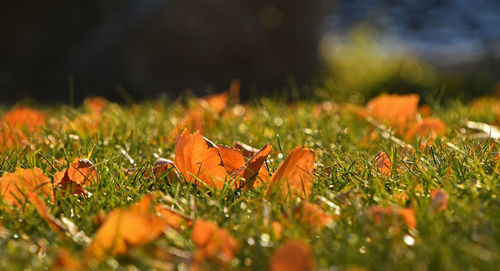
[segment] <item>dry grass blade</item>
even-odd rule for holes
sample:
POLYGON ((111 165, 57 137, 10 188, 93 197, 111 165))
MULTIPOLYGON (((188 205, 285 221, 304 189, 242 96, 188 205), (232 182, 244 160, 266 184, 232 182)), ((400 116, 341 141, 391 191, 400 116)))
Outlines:
POLYGON ((391 140, 392 141, 401 147, 407 149, 415 149, 411 145, 396 137, 392 135, 391 130, 386 127, 371 117, 367 116, 366 118, 365 116, 365 120, 374 126, 379 130, 381 131, 380 135, 385 139, 391 140))
POLYGON ((488 138, 491 138, 497 141, 500 139, 500 128, 484 123, 481 122, 467 121, 466 126, 468 129, 479 130, 488 135, 488 138))

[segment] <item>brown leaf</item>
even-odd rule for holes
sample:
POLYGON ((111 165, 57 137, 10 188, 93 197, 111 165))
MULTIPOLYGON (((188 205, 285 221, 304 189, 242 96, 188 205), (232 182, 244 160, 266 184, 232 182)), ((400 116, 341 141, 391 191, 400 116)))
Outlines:
POLYGON ((377 154, 375 158, 377 165, 377 169, 382 175, 389 176, 392 174, 392 164, 389 158, 386 153, 382 151, 377 154))
POLYGON ((271 258, 270 271, 306 271, 314 269, 314 261, 312 253, 310 246, 302 241, 298 240, 289 240, 276 250, 271 258))

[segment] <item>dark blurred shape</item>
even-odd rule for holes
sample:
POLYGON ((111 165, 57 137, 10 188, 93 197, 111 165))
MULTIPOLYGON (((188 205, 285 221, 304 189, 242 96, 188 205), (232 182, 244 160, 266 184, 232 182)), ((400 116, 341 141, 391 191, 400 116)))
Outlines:
POLYGON ((287 85, 288 76, 293 75, 298 82, 307 83, 318 66, 317 50, 322 31, 321 24, 326 6, 324 0, 249 0, 245 1, 223 0, 109 0, 105 1, 89 0, 83 1, 54 0, 50 1, 1 1, 0 6, 0 98, 2 102, 11 102, 28 95, 42 102, 78 100, 89 94, 105 96, 112 99, 129 94, 135 98, 152 98, 162 90, 174 97, 187 87, 199 93, 208 86, 219 90, 228 88, 231 79, 240 79, 243 87, 254 86, 262 90, 266 90, 287 85))

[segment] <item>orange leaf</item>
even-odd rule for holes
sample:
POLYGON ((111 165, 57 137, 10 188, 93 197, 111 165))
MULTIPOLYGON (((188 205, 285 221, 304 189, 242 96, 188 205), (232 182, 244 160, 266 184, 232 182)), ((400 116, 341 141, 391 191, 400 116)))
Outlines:
POLYGON ((70 165, 68 169, 55 173, 54 178, 54 186, 62 190, 64 195, 66 191, 71 194, 85 194, 83 187, 92 185, 96 182, 97 178, 97 174, 94 166, 90 160, 84 158, 82 159, 76 159, 74 163, 70 165))
POLYGON ((208 96, 200 99, 199 102, 199 106, 200 106, 213 112, 217 114, 219 114, 226 108, 228 99, 229 98, 228 94, 224 92, 224 93, 217 94, 208 96))
POLYGON ((380 121, 385 122, 392 126, 399 127, 403 127, 410 123, 415 121, 418 110, 418 103, 420 98, 417 94, 403 95, 393 95, 383 94, 369 101, 366 107, 366 113, 380 121))
POLYGON ((200 262, 207 258, 212 259, 218 259, 224 263, 228 263, 233 259, 234 255, 238 248, 238 243, 230 234, 227 230, 219 228, 214 222, 197 219, 194 223, 191 235, 193 242, 198 248, 195 257, 196 261, 200 262))
POLYGON ((267 144, 259 150, 238 172, 242 172, 242 177, 246 180, 245 187, 247 189, 254 186, 255 183, 262 183, 267 180, 269 174, 264 164, 265 161, 271 152, 272 151, 272 147, 269 143, 265 143, 267 144))
POLYGON ((402 217, 403 221, 407 226, 408 228, 412 229, 416 229, 417 225, 417 222, 414 211, 412 208, 401 208, 403 209, 398 209, 398 214, 402 217))
POLYGON ((405 137, 408 140, 414 140, 418 136, 426 138, 432 140, 440 136, 444 136, 446 133, 446 127, 444 123, 440 119, 434 118, 426 118, 416 123, 406 132, 405 137))
POLYGON ((377 169, 381 174, 386 176, 390 176, 392 172, 392 164, 389 158, 385 152, 380 152, 376 155, 375 159, 377 164, 377 169))
POLYGON ((46 116, 42 112, 26 107, 20 107, 7 112, 3 117, 1 121, 7 123, 11 127, 18 129, 26 129, 30 132, 36 132, 40 130, 45 124, 46 116))
POLYGON ((218 146, 225 166, 229 173, 232 173, 233 177, 239 176, 243 178, 245 183, 239 182, 238 187, 242 188, 245 190, 249 189, 254 186, 256 179, 260 184, 267 179, 269 174, 264 164, 265 161, 272 150, 272 146, 268 143, 260 150, 258 150, 246 163, 242 154, 237 149, 224 146, 218 146))
POLYGON ((190 134, 185 130, 182 135, 178 137, 175 148, 175 156, 174 163, 178 170, 184 177, 187 182, 198 184, 198 181, 202 181, 206 186, 220 189, 224 186, 227 175, 226 169, 224 168, 218 148, 214 146, 211 142, 207 141, 197 132, 190 134))
POLYGON ((298 218, 300 222, 306 225, 312 229, 316 231, 320 231, 327 225, 331 223, 334 219, 332 215, 328 214, 321 209, 319 205, 315 204, 312 204, 308 202, 303 202, 295 208, 295 214, 298 218))
POLYGON ((90 97, 92 98, 88 98, 84 101, 84 105, 89 109, 90 113, 96 115, 100 115, 105 108, 106 108, 107 102, 105 98, 101 97, 90 97))
POLYGON ((0 151, 16 146, 27 143, 27 135, 36 135, 45 124, 46 116, 42 112, 25 107, 19 107, 8 112, 3 116, 0 125, 0 151))
POLYGON ((56 258, 51 268, 49 269, 52 271, 60 271, 77 270, 81 270, 84 268, 83 267, 79 261, 71 256, 71 254, 66 250, 61 249, 58 253, 56 258))
POLYGON ((226 108, 229 97, 227 93, 223 93, 219 94, 213 95, 202 98, 200 98, 196 106, 178 123, 174 129, 170 134, 168 138, 171 140, 181 131, 186 128, 189 130, 196 130, 203 134, 203 130, 204 118, 209 115, 209 113, 221 114, 224 109, 226 108))
POLYGON ((306 271, 314 269, 314 261, 312 253, 310 246, 302 241, 298 240, 289 240, 274 252, 271 260, 270 269, 272 271, 306 271))
POLYGON ((55 219, 52 215, 50 215, 48 208, 44 201, 41 200, 38 195, 34 193, 31 193, 27 195, 27 196, 30 201, 35 207, 40 215, 54 231, 62 233, 64 230, 59 221, 55 219))
POLYGON ((310 194, 313 182, 313 178, 312 173, 314 169, 315 155, 312 150, 300 147, 298 147, 290 152, 286 160, 281 164, 276 172, 272 176, 269 183, 269 193, 273 192, 277 192, 286 198, 288 195, 305 197, 310 194))
POLYGON ((56 220, 51 216, 45 202, 39 198, 39 194, 52 200, 53 198, 53 192, 50 180, 39 168, 27 169, 22 169, 18 168, 14 173, 8 173, 0 178, 0 184, 1 194, 4 201, 13 206, 19 206, 27 202, 32 203, 39 213, 42 218, 47 222, 49 226, 57 232, 62 232, 63 230, 56 220))
MULTIPOLYGON (((174 220, 168 217, 164 219, 166 209, 159 209, 160 207, 153 205, 156 194, 148 194, 138 202, 125 209, 115 209, 107 215, 105 220, 95 235, 94 239, 90 246, 86 248, 85 253, 86 260, 95 259, 99 261, 103 260, 108 255, 126 254, 130 247, 144 245, 162 235, 165 228, 170 226, 169 222, 174 220), (160 210, 160 216, 155 213, 160 210)), ((178 227, 177 221, 171 226, 178 227)), ((169 213, 168 216, 176 214, 169 213)))
POLYGON ((396 208, 375 206, 370 208, 370 212, 374 222, 379 225, 382 221, 386 221, 396 216, 401 218, 406 226, 411 229, 415 229, 417 226, 417 221, 413 209, 409 208, 400 208, 402 209, 396 208))
POLYGON ((240 151, 234 148, 222 145, 217 145, 218 148, 223 162, 224 166, 229 174, 231 174, 235 173, 246 163, 244 158, 240 151))
POLYGON ((283 225, 277 221, 273 221, 271 224, 271 227, 273 235, 278 239, 280 239, 282 235, 283 227, 283 225))
POLYGON ((28 199, 27 197, 32 194, 41 194, 48 198, 53 199, 53 192, 50 179, 43 174, 42 170, 38 168, 28 169, 17 168, 15 172, 4 174, 0 179, 0 188, 2 197, 4 201, 11 205, 23 204, 28 199), (18 199, 23 201, 19 203, 18 199))

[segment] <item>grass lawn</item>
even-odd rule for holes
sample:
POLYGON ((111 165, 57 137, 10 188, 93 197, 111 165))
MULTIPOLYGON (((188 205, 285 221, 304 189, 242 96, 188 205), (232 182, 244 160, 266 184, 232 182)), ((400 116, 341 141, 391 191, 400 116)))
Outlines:
POLYGON ((130 105, 119 105, 99 99, 88 100, 80 107, 30 107, 1 108, 0 171, 0 187, 4 198, 0 207, 0 270, 85 269, 111 270, 295 270, 415 270, 498 270, 500 263, 500 209, 499 146, 488 129, 499 122, 500 102, 489 98, 470 103, 455 101, 419 105, 407 97, 385 96, 369 105, 334 101, 308 101, 284 102, 264 98, 247 104, 238 104, 230 97, 226 105, 225 98, 186 99, 179 102, 160 100, 130 105), (197 139, 196 129, 213 143, 232 146, 236 140, 258 149, 268 143, 273 148, 259 169, 280 176, 256 179, 254 185, 228 168, 232 160, 204 141, 196 142, 206 147, 191 150, 187 143, 176 152, 177 137, 185 130, 187 135, 197 139), (297 146, 300 151, 314 151, 314 170, 307 169, 302 153, 287 162, 295 171, 279 167, 297 146), (223 163, 226 176, 222 186, 203 183, 202 174, 215 172, 223 163), (182 170, 181 158, 196 165, 197 172, 182 170), (158 158, 171 159, 176 165, 154 163, 158 158), (36 179, 36 185, 28 184, 29 178, 36 179), (301 180, 298 185, 287 180, 301 180), (206 148, 214 152, 205 155, 206 148), (74 170, 79 163, 82 170, 74 170))

